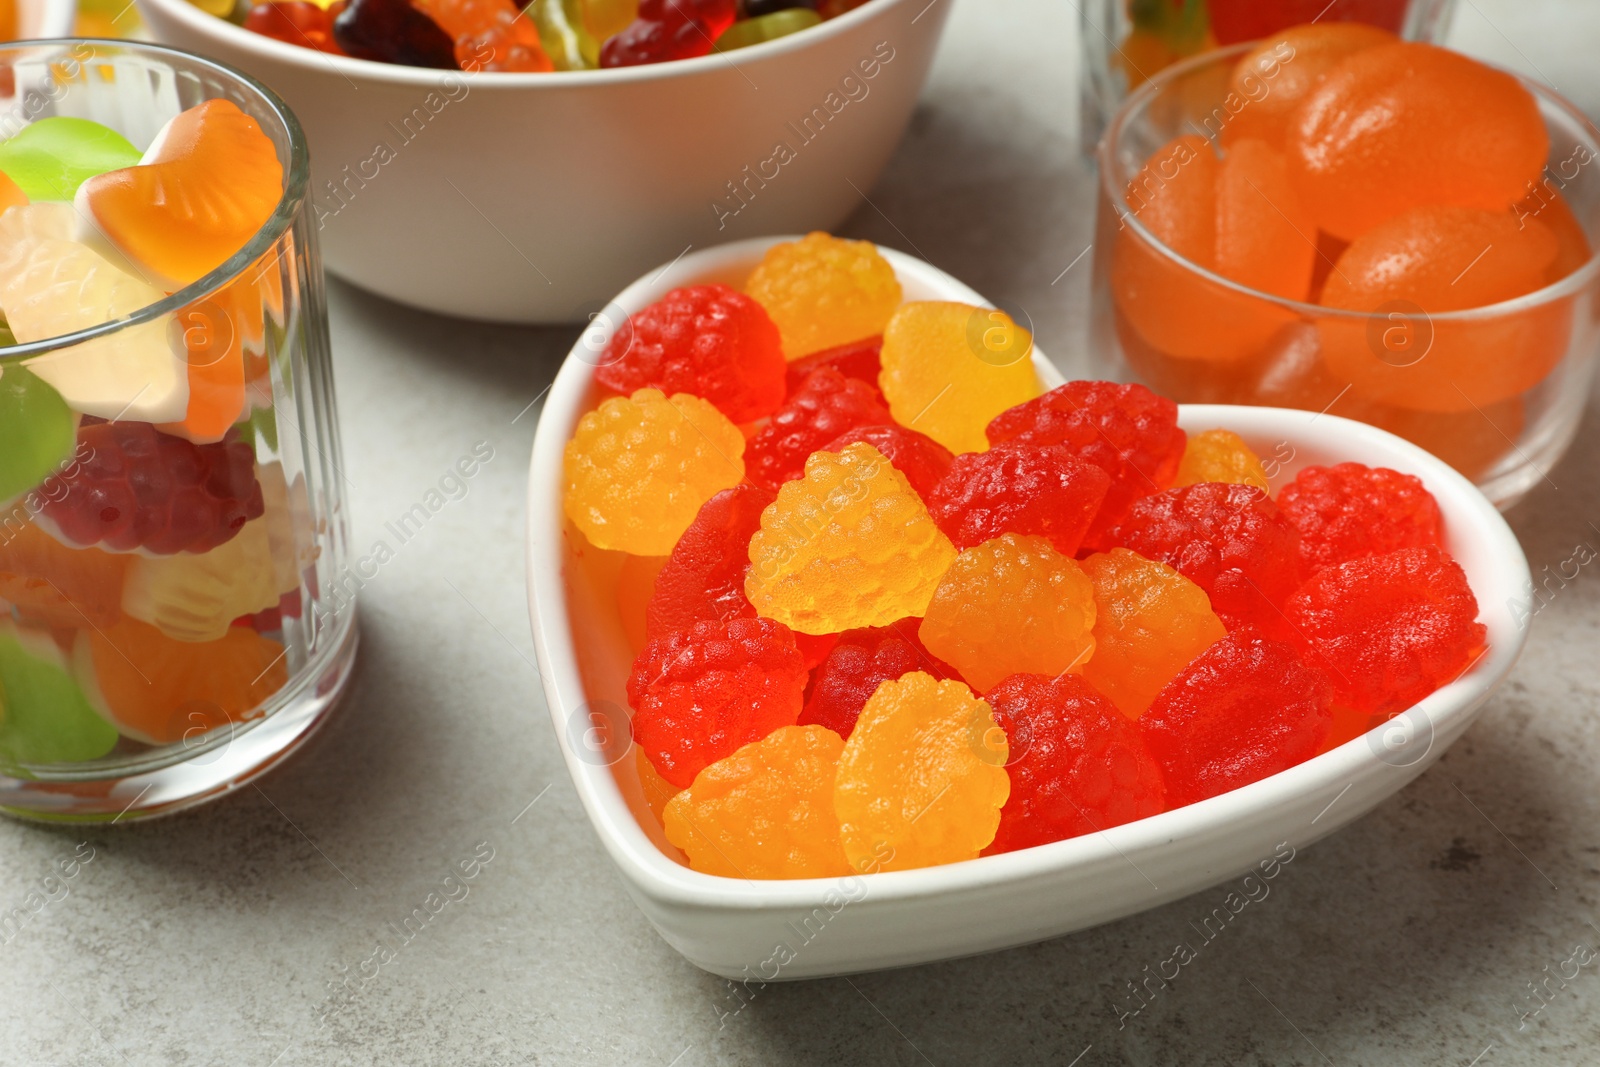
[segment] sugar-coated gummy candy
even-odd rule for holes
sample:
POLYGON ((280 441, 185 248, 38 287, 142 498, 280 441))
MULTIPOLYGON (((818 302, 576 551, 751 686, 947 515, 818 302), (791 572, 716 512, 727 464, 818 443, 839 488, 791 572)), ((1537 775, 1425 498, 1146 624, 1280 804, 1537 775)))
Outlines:
POLYGON ((665 780, 680 788, 688 788, 702 769, 782 726, 794 725, 801 709, 807 674, 792 633, 785 626, 768 619, 738 618, 725 623, 708 622, 652 640, 634 663, 627 685, 633 736, 665 780))
POLYGON ((1305 467, 1279 495, 1278 506, 1298 531, 1302 574, 1307 577, 1325 568, 1366 556, 1384 554, 1403 548, 1443 544, 1442 518, 1435 498, 1415 475, 1348 462, 1328 467, 1305 467))
POLYGON ((840 822, 842 847, 853 870, 865 873, 916 868, 976 858, 993 840, 1010 787, 1006 768, 1009 746, 988 705, 957 680, 938 680, 925 672, 916 672, 882 683, 863 709, 841 755, 834 790, 834 809, 840 822))
POLYGON ((701 508, 680 537, 657 576, 646 610, 646 634, 650 640, 709 621, 723 622, 756 614, 745 593, 745 577, 749 567, 748 547, 752 536, 760 527, 762 512, 775 500, 775 493, 746 482, 715 493, 701 508))
POLYGON ((714 50, 718 52, 727 52, 774 40, 819 25, 823 20, 815 11, 802 7, 792 7, 780 11, 736 21, 716 39, 714 50))
POLYGON ((1377 714, 1400 712, 1465 672, 1484 646, 1486 627, 1477 621, 1478 603, 1460 566, 1436 546, 1422 546, 1356 559, 1321 570, 1293 595, 1284 609, 1308 662, 1325 668, 1340 705, 1377 714))
POLYGON ((1009 674, 1081 672, 1096 648, 1093 633, 1097 610, 1091 583, 1075 560, 1056 551, 1047 538, 1007 533, 961 552, 940 580, 917 632, 929 652, 952 665, 976 690, 985 691, 1009 674))
POLYGON ((823 726, 848 739, 865 704, 882 682, 899 678, 913 671, 922 671, 940 678, 954 677, 957 672, 928 653, 917 634, 918 619, 903 619, 887 626, 856 629, 842 633, 812 674, 799 724, 823 726))
POLYGON ((91 548, 68 548, 32 522, 18 522, 13 517, 0 525, 0 601, 8 601, 21 621, 49 628, 70 629, 113 626, 122 616, 121 601, 124 577, 132 556, 105 552, 91 548))
POLYGON ((870 386, 882 399, 878 389, 878 382, 881 370, 879 355, 882 344, 881 334, 822 350, 787 363, 787 394, 794 395, 813 371, 829 367, 848 378, 859 380, 870 386))
POLYGON ((825 447, 824 451, 841 452, 851 444, 865 443, 878 450, 905 476, 919 496, 927 502, 936 485, 948 473, 954 458, 948 449, 924 434, 889 423, 878 425, 858 427, 846 432, 825 447))
POLYGON ((985 451, 990 444, 983 431, 993 418, 1040 395, 1042 389, 1032 363, 1033 340, 1028 330, 1016 324, 1004 311, 952 302, 910 302, 899 307, 884 330, 880 386, 896 422, 926 434, 956 453, 985 451))
POLYGON ((293 587, 283 588, 285 568, 274 561, 267 520, 264 516, 246 523, 234 537, 205 553, 188 552, 162 556, 136 556, 130 564, 123 587, 122 604, 125 614, 156 626, 169 637, 188 642, 209 642, 223 638, 233 620, 277 606, 281 596, 293 587))
POLYGON ((1044 536, 1062 555, 1074 556, 1106 496, 1111 480, 1103 470, 1078 456, 1067 446, 1005 442, 980 453, 964 453, 958 457, 927 499, 931 515, 958 549, 970 548, 1005 533, 1044 536))
POLYGON ((746 472, 752 482, 774 490, 785 482, 803 475, 806 458, 852 428, 886 424, 891 420, 875 388, 826 367, 813 372, 799 391, 793 393, 767 424, 748 440, 746 472))
POLYGON ((640 389, 630 397, 613 397, 583 416, 564 450, 565 512, 595 547, 619 550, 638 555, 667 555, 706 500, 743 479, 745 441, 739 429, 706 400, 682 392, 669 398, 656 389, 640 389))
POLYGON ((1226 628, 1213 610, 1205 591, 1174 569, 1124 548, 1089 556, 1079 564, 1092 585, 1096 607, 1093 655, 1083 669, 1083 677, 1130 719, 1139 719, 1162 689, 1194 659, 1226 634, 1226 628))
POLYGON ((36 487, 59 468, 70 457, 76 442, 76 418, 57 392, 20 362, 0 367, 0 505, 36 487))
POLYGON ((1188 438, 1174 485, 1183 486, 1204 482, 1224 482, 1254 486, 1265 492, 1270 492, 1270 484, 1259 457, 1237 433, 1223 429, 1212 429, 1188 438))
POLYGON ((138 164, 140 152, 115 130, 88 119, 64 116, 50 116, 33 121, 0 143, 0 168, 30 200, 71 201, 83 181, 100 174, 138 164))
POLYGON ((327 9, 308 0, 269 0, 269 2, 253 4, 246 15, 243 26, 247 30, 291 44, 334 54, 343 54, 333 37, 333 19, 327 9))
POLYGON ((1136 725, 1162 769, 1169 807, 1178 807, 1227 792, 1294 766, 1316 754, 1331 726, 1331 688, 1322 671, 1306 666, 1292 646, 1267 639, 1250 628, 1231 633, 1211 646, 1166 685, 1136 725))
POLYGON ((1315 243, 1316 223, 1302 205, 1287 175, 1284 157, 1267 143, 1250 137, 1232 140, 1217 170, 1215 258, 1213 266, 1217 273, 1250 288, 1292 300, 1303 301, 1308 297, 1317 252, 1315 243))
POLYGON ((685 852, 694 871, 745 879, 814 878, 845 876, 851 872, 840 842, 839 820, 834 812, 832 794, 843 741, 833 731, 817 726, 783 726, 699 771, 690 787, 673 797, 663 809, 666 838, 685 852))
POLYGON ((1161 771, 1136 727, 1086 681, 1077 675, 1012 674, 984 695, 1008 740, 1010 793, 1001 814, 996 836, 984 853, 994 854, 1098 832, 1159 813, 1166 807, 1161 771))
POLYGON ((106 755, 117 743, 117 731, 93 709, 73 676, 66 658, 48 635, 18 628, 9 619, 0 615, 0 760, 13 774, 18 764, 42 764, 82 762, 106 755))
POLYGON ((456 57, 455 42, 437 21, 405 0, 350 0, 333 21, 334 40, 344 53, 357 58, 420 67, 451 70, 462 69, 456 57))
POLYGON ((603 43, 600 53, 600 66, 604 68, 648 64, 703 56, 710 52, 715 40, 735 19, 735 0, 640 0, 636 19, 603 43))
POLYGON ((779 327, 787 359, 796 360, 821 351, 882 335, 902 300, 901 286, 892 268, 872 242, 849 240, 814 231, 798 241, 773 244, 746 282, 745 291, 765 307, 779 327))
POLYGON ((804 477, 783 484, 774 503, 763 512, 760 527, 749 543, 750 569, 746 578, 745 592, 760 615, 777 620, 802 633, 821 634, 890 623, 904 617, 921 615, 956 551, 903 475, 871 445, 853 444, 838 453, 816 452, 807 460, 804 477))
POLYGON ((777 329, 760 305, 745 295, 722 285, 700 285, 677 289, 628 318, 607 343, 594 377, 602 386, 626 395, 647 387, 668 393, 691 393, 712 403, 736 424, 750 422, 773 413, 785 401, 786 367, 777 329))
POLYGON ((1357 52, 1396 41, 1395 35, 1383 29, 1359 22, 1320 21, 1313 24, 1294 25, 1266 36, 1257 33, 1239 39, 1260 41, 1236 62, 1228 87, 1241 100, 1247 101, 1220 130, 1226 146, 1241 138, 1256 138, 1281 150, 1286 129, 1295 110, 1342 60, 1357 52))

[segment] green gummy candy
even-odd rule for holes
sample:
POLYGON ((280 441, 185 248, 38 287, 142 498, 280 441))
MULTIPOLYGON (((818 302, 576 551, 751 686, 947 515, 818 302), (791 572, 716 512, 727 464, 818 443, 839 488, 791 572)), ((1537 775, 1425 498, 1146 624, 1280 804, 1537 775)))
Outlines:
POLYGON ((0 752, 8 762, 23 764, 79 762, 103 757, 116 745, 118 731, 96 713, 66 667, 64 657, 48 637, 24 633, 9 624, 0 624, 0 752))
POLYGON ((0 141, 0 170, 10 177, 31 200, 72 200, 84 180, 106 172, 136 165, 140 162, 141 153, 116 131, 93 121, 78 118, 55 116, 34 121, 8 140, 0 141))
POLYGON ((823 21, 814 10, 798 7, 777 11, 761 16, 735 22, 716 39, 713 49, 718 52, 726 52, 763 43, 818 25, 823 21))
POLYGON ((0 502, 7 501, 37 486, 58 469, 72 455, 76 441, 76 421, 71 410, 57 391, 18 362, 10 365, 0 364, 0 502))

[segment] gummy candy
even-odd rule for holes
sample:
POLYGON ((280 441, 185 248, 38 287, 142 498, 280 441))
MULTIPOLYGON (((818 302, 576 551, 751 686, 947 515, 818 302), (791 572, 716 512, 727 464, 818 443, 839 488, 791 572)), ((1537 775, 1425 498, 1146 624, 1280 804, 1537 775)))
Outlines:
POLYGON ((703 503, 720 490, 736 484, 743 479, 745 441, 739 430, 708 401, 685 393, 668 398, 656 389, 640 389, 630 397, 611 397, 581 419, 565 450, 565 513, 596 547, 644 555, 668 555, 703 503))
POLYGON ((864 628, 844 632, 814 672, 798 724, 824 726, 848 740, 862 708, 882 682, 896 679, 917 670, 942 678, 955 676, 955 671, 929 654, 917 636, 915 619, 905 619, 884 627, 864 628))
POLYGON ((948 472, 954 458, 945 447, 924 434, 892 424, 858 427, 846 432, 825 447, 824 451, 841 452, 851 444, 865 443, 878 450, 905 476, 917 493, 924 501, 928 500, 934 488, 948 472))
POLYGON ((841 841, 850 866, 857 871, 904 870, 975 858, 993 839, 1009 790, 1007 741, 989 706, 958 680, 937 681, 925 672, 916 672, 882 683, 863 709, 840 757, 834 792, 834 810, 839 820, 841 841))
POLYGON ((749 566, 748 548, 751 537, 760 527, 762 512, 776 499, 774 493, 746 482, 716 493, 704 504, 679 539, 657 577, 646 611, 646 635, 650 640, 709 621, 723 622, 756 614, 745 594, 745 576, 749 566))
POLYGON ((747 474, 753 483, 775 490, 785 482, 803 475, 806 458, 852 428, 888 424, 891 415, 880 403, 877 391, 864 383, 846 377, 830 367, 813 372, 799 392, 795 393, 748 442, 747 474))
POLYGON ((1291 646, 1267 639, 1248 628, 1223 637, 1188 665, 1162 690, 1136 725, 1162 769, 1169 807, 1183 806, 1235 789, 1298 764, 1315 754, 1331 727, 1330 686, 1322 672, 1305 666, 1291 646))
POLYGON ((1302 202, 1322 229, 1349 241, 1393 217, 1420 206, 1458 206, 1505 212, 1540 177, 1550 145, 1535 98, 1514 77, 1455 52, 1422 43, 1401 42, 1358 51, 1333 69, 1293 115, 1285 140, 1289 174, 1302 202))
POLYGON ((1209 141, 1201 135, 1186 135, 1173 140, 1153 154, 1140 173, 1131 180, 1124 195, 1131 213, 1165 246, 1192 263, 1207 267, 1215 262, 1217 209, 1216 189, 1220 163, 1209 141))
MULTIPOLYGON (((405 0, 349 0, 348 4, 333 20, 333 38, 343 53, 357 58, 429 68, 452 70, 460 69, 454 40, 434 19, 405 0)), ((538 35, 529 27, 536 41, 538 35)))
POLYGON ((284 568, 276 565, 264 517, 247 522, 234 537, 208 552, 134 558, 127 572, 121 605, 128 615, 158 627, 168 637, 187 642, 207 642, 222 639, 234 619, 277 606, 281 596, 295 586, 283 586, 284 568))
POLYGON ((556 70, 592 69, 598 66, 599 44, 590 34, 584 22, 584 0, 535 0, 526 6, 527 13, 537 26, 542 49, 556 70))
POLYGON ((318 4, 301 0, 270 0, 252 6, 246 16, 243 25, 245 29, 291 44, 307 47, 333 54, 344 54, 333 37, 333 20, 328 10, 318 4))
POLYGON ((673 290, 661 300, 630 316, 609 341, 594 376, 601 385, 625 395, 646 387, 669 393, 691 393, 710 402, 735 423, 746 423, 774 413, 784 401, 786 367, 777 330, 759 303, 723 285, 703 285, 673 290))
POLYGON ((1270 492, 1270 484, 1259 458, 1237 434, 1224 429, 1212 429, 1189 438, 1174 483, 1179 487, 1204 482, 1224 482, 1255 486, 1265 492, 1270 492))
POLYGON ((798 241, 778 243, 769 248, 745 284, 745 291, 765 308, 779 328, 786 357, 793 361, 817 352, 880 335, 901 304, 902 290, 892 268, 872 242, 842 239, 814 231, 798 241))
POLYGON ((1298 529, 1302 574, 1307 577, 1325 568, 1366 556, 1385 554, 1398 549, 1443 544, 1442 519, 1435 498, 1414 475, 1348 462, 1329 467, 1307 466, 1281 492, 1277 502, 1283 514, 1298 529))
POLYGON ((1083 677, 1130 719, 1139 719, 1159 692, 1189 663, 1227 633, 1203 589, 1172 568, 1120 547, 1105 553, 1093 554, 1079 564, 1093 586, 1096 614, 1094 628, 1095 652, 1083 669, 1083 677))
POLYGON ((1230 90, 1247 102, 1221 130, 1223 143, 1230 146, 1238 138, 1256 138, 1281 150, 1287 127, 1295 110, 1346 57, 1367 49, 1396 41, 1394 33, 1359 22, 1321 22, 1297 25, 1268 34, 1250 34, 1238 40, 1259 40, 1258 44, 1238 60, 1230 80, 1230 90))
POLYGON ((885 625, 905 616, 921 616, 939 580, 956 553, 906 479, 882 454, 867 444, 851 444, 842 453, 816 452, 807 461, 803 478, 785 483, 761 518, 761 527, 749 542, 750 569, 745 580, 745 592, 760 615, 777 620, 802 633, 821 634, 868 626, 885 625))
POLYGON ((618 573, 616 592, 617 607, 629 644, 635 655, 641 651, 651 636, 648 623, 648 605, 653 597, 656 580, 669 558, 664 556, 639 556, 627 555, 618 573))
POLYGON ((25 364, 11 363, 0 367, 0 505, 37 486, 60 467, 71 454, 76 442, 76 418, 57 392, 31 372, 25 364))
POLYGON ((71 201, 84 180, 109 171, 132 166, 140 161, 139 151, 115 130, 87 119, 63 116, 51 116, 39 119, 25 126, 9 139, 0 142, 0 168, 30 200, 71 201))
POLYGON ((24 206, 29 202, 29 198, 22 190, 4 171, 0 171, 0 215, 13 206, 24 206))
POLYGON ((1229 44, 1260 39, 1287 26, 1304 29, 1317 28, 1341 28, 1338 23, 1367 23, 1396 32, 1401 30, 1409 5, 1408 0, 1275 0, 1271 3, 1262 3, 1258 0, 1209 0, 1211 22, 1218 43, 1229 44), (1331 23, 1335 25, 1301 26, 1306 23, 1331 23))
POLYGON ((453 41, 456 62, 465 71, 548 72, 555 68, 544 50, 538 27, 532 19, 523 17, 520 5, 509 0, 419 0, 419 9, 432 18, 453 41))
POLYGON ((1076 562, 1056 551, 1047 538, 1007 533, 961 552, 941 578, 917 632, 929 652, 952 665, 977 691, 986 691, 1009 674, 1081 672, 1096 648, 1092 632, 1097 614, 1092 585, 1076 562))
POLYGON ((263 309, 251 278, 241 277, 211 296, 174 313, 174 333, 180 328, 187 366, 188 400, 183 420, 161 424, 159 428, 201 444, 221 440, 247 410, 244 352, 248 322, 262 323, 263 309))
POLYGON ((701 770, 690 787, 672 798, 663 809, 666 838, 685 852, 694 871, 750 879, 834 877, 851 873, 840 843, 839 819, 834 814, 832 798, 837 764, 845 743, 832 731, 816 726, 783 726, 701 770))
POLYGON ((1007 532, 1045 536, 1063 556, 1075 555, 1110 486, 1110 478, 1102 469, 1078 457, 1064 445, 1033 445, 1013 441, 996 445, 986 452, 961 454, 927 500, 931 515, 957 548, 969 548, 1007 532))
POLYGON ((1185 449, 1185 434, 1177 425, 1177 405, 1140 385, 1075 380, 1036 399, 999 413, 986 429, 991 444, 1013 441, 1037 445, 1063 444, 1110 475, 1111 483, 1101 508, 1084 539, 1086 548, 1103 548, 1106 532, 1124 517, 1134 500, 1171 486, 1185 449))
POLYGON ((717 38, 713 49, 718 52, 726 52, 763 43, 819 25, 823 20, 816 12, 803 7, 794 7, 735 22, 717 38))
POLYGON ((901 305, 884 329, 880 386, 896 422, 926 434, 955 453, 986 451, 985 426, 1000 413, 1038 396, 1042 390, 1032 363, 1032 338, 1027 330, 1015 324, 1005 312, 950 302, 914 302, 901 305))
POLYGON ((215 444, 199 445, 162 433, 141 422, 84 424, 79 431, 79 450, 89 455, 59 476, 67 490, 44 501, 43 516, 72 545, 102 545, 113 552, 139 550, 156 555, 209 551, 235 537, 247 522, 264 514, 262 489, 254 474, 254 455, 251 447, 231 437, 215 444))
POLYGON ((94 706, 127 736, 152 744, 194 740, 208 729, 261 717, 265 710, 261 705, 287 683, 289 673, 284 646, 249 629, 232 626, 221 640, 203 643, 182 642, 166 637, 157 628, 125 616, 117 625, 99 630, 79 630, 74 651, 75 672, 94 706))
POLYGON ((601 47, 600 66, 604 68, 638 65, 704 56, 710 52, 714 41, 735 19, 735 0, 639 0, 637 19, 606 41, 601 47))
POLYGON ((1282 631, 1282 604, 1298 583, 1298 533, 1264 492, 1252 486, 1221 483, 1202 483, 1168 490, 1136 501, 1123 522, 1109 534, 1110 542, 1172 567, 1208 592, 1213 609, 1230 630, 1252 624, 1270 635, 1282 631))
POLYGON ((198 280, 237 253, 269 220, 282 197, 283 172, 273 142, 253 119, 228 100, 212 99, 181 112, 161 128, 139 164, 89 178, 79 188, 74 201, 82 232, 104 238, 158 284, 171 291, 198 280))
POLYGON ((1109 59, 1122 72, 1130 89, 1142 84, 1158 71, 1187 56, 1216 47, 1216 41, 1210 34, 1206 0, 1130 0, 1126 7, 1133 27, 1109 59))
POLYGON ((584 0, 582 18, 589 34, 596 42, 603 42, 622 30, 636 18, 638 13, 638 0, 584 0))
POLYGON ((995 854, 1092 833, 1160 813, 1166 807, 1161 771, 1135 726, 1087 682, 1075 675, 1014 674, 984 696, 1007 737, 1011 758, 1007 768, 1011 787, 994 840, 984 854, 995 854))
POLYGON ((651 641, 635 662, 626 687, 633 712, 632 734, 664 779, 680 788, 688 788, 702 769, 780 727, 794 724, 801 709, 807 673, 791 632, 782 625, 767 619, 738 618, 724 623, 708 622, 651 641))
POLYGON ((1316 225, 1299 200, 1288 179, 1283 156, 1260 140, 1244 138, 1232 141, 1218 169, 1216 180, 1216 226, 1214 270, 1223 276, 1256 290, 1297 301, 1307 298, 1316 256, 1316 225))
POLYGON ((97 714, 72 676, 64 656, 48 636, 15 627, 9 620, 0 616, 0 758, 14 774, 16 764, 45 764, 94 760, 106 755, 117 743, 117 731, 97 714))
POLYGON ((1546 273, 1545 284, 1552 284, 1566 277, 1587 263, 1592 253, 1587 234, 1561 193, 1548 187, 1550 183, 1548 179, 1539 188, 1513 206, 1513 213, 1520 221, 1532 218, 1540 222, 1556 237, 1558 250, 1546 273))
POLYGON ((870 386, 881 400, 878 385, 881 368, 879 358, 882 342, 881 334, 864 339, 822 350, 789 362, 787 366, 787 394, 791 395, 798 391, 812 372, 826 367, 833 369, 848 378, 856 379, 870 386))
POLYGON ((12 604, 23 621, 47 627, 66 629, 113 625, 122 615, 121 600, 125 572, 132 557, 87 548, 69 549, 30 522, 23 523, 7 520, 0 528, 0 599, 12 604))
POLYGON ((1288 600, 1285 610, 1309 662, 1325 667, 1340 705, 1381 715, 1403 710, 1466 671, 1485 642, 1486 628, 1477 622, 1478 604, 1459 565, 1431 544, 1353 560, 1319 571, 1288 600))
POLYGON ((635 764, 646 803, 659 822, 664 820, 664 810, 666 805, 680 790, 660 776, 642 748, 635 746, 635 764))

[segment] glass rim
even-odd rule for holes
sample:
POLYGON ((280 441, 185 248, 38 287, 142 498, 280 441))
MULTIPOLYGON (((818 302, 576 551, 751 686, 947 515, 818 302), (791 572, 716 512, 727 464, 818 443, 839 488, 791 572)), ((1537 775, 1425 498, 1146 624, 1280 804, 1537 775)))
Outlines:
MULTIPOLYGON (((0 347, 0 367, 61 350, 163 318, 207 298, 241 276, 289 231, 300 212, 310 185, 309 152, 302 126, 282 98, 265 84, 229 64, 172 47, 148 42, 98 38, 55 38, 0 44, 0 60, 16 53, 46 52, 52 48, 60 50, 89 44, 98 53, 112 50, 177 58, 188 64, 206 67, 259 96, 281 123, 288 137, 290 157, 284 171, 284 189, 271 216, 242 247, 205 275, 129 315, 51 338, 0 347)), ((85 64, 95 61, 78 59, 85 64)))
MULTIPOLYGON (((1119 224, 1127 227, 1149 246, 1182 269, 1221 288, 1289 310, 1304 319, 1346 319, 1360 323, 1372 319, 1379 312, 1337 308, 1278 296, 1229 279, 1178 254, 1144 225, 1133 210, 1124 210, 1123 189, 1113 188, 1114 146, 1127 122, 1176 80, 1206 67, 1233 60, 1258 46, 1259 40, 1221 47, 1184 59, 1160 71, 1123 100, 1110 119, 1095 153, 1101 191, 1117 213, 1119 224)), ((1429 322, 1463 323, 1500 318, 1562 299, 1590 286, 1600 274, 1600 241, 1590 240, 1590 257, 1579 267, 1557 281, 1511 299, 1492 304, 1459 310, 1423 313, 1429 322)), ((1584 112, 1554 89, 1495 64, 1470 56, 1487 67, 1516 79, 1542 105, 1548 104, 1568 117, 1588 137, 1587 147, 1600 163, 1600 131, 1584 112)))

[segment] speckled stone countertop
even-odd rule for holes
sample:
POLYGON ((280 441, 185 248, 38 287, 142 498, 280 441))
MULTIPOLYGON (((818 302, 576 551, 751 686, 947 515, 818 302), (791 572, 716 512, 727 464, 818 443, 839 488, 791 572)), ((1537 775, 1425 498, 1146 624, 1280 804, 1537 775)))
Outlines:
MULTIPOLYGON (((533 663, 521 564, 524 480, 539 398, 575 332, 483 327, 407 311, 332 282, 332 327, 357 546, 368 544, 481 441, 494 451, 462 500, 437 513, 364 590, 361 663, 343 711, 292 764, 214 806, 151 824, 73 832, 0 821, 0 912, 21 904, 63 860, 78 857, 77 875, 0 948, 0 1063, 263 1067, 315 1064, 984 1064, 1234 1063, 1478 1065, 1591 1064, 1600 1059, 1600 951, 1600 571, 1586 567, 1539 611, 1526 657, 1468 734, 1417 782, 1355 825, 1297 854, 1272 885, 1135 1015, 1129 992, 1225 894, 1221 888, 1088 932, 1013 951, 902 971, 767 987, 749 1002, 678 957, 638 913, 589 827, 558 756, 533 663), (410 913, 459 861, 477 859, 478 874, 455 900, 354 994, 329 999, 388 927, 410 913)), ((956 9, 911 133, 848 230, 921 255, 1033 319, 1041 344, 1069 370, 1085 339, 1089 258, 1061 274, 1091 240, 1092 180, 1076 149, 1076 3, 1057 0, 938 0, 956 9)), ((1453 43, 1554 83, 1592 114, 1600 113, 1600 5, 1558 0, 1461 0, 1453 43)), ((1590 416, 1566 460, 1509 516, 1537 573, 1600 541, 1600 412, 1590 416)))

